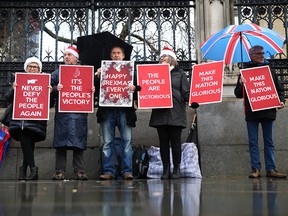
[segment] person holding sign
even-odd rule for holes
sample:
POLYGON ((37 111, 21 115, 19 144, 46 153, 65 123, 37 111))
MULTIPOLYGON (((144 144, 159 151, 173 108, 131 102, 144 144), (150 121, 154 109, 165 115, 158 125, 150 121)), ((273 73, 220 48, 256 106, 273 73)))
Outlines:
MULTIPOLYGON (((96 116, 97 116, 97 122, 100 123, 104 143, 102 153, 103 151, 103 173, 100 177, 100 179, 105 180, 115 179, 116 169, 114 163, 115 152, 114 149, 116 141, 115 133, 116 127, 118 128, 120 133, 121 139, 121 153, 122 151, 121 160, 121 174, 125 180, 131 180, 134 178, 132 174, 132 153, 133 155, 132 146, 132 127, 136 127, 135 123, 137 119, 136 113, 134 107, 103 107, 99 106, 96 116)), ((116 44, 111 50, 110 55, 112 61, 122 61, 125 57, 124 49, 116 44)), ((129 90, 135 93, 139 90, 135 85, 129 86, 129 90)), ((98 69, 97 74, 99 78, 102 69, 98 69)), ((98 79, 99 86, 100 86, 100 80, 98 79)))
MULTIPOLYGON (((288 174, 281 173, 276 170, 274 151, 273 132, 274 122, 276 118, 276 108, 266 109, 253 112, 247 96, 247 91, 244 87, 245 79, 239 75, 236 87, 234 91, 236 98, 244 98, 245 114, 245 118, 248 132, 249 146, 251 165, 252 173, 247 177, 252 178, 257 178, 261 177, 260 171, 261 169, 260 154, 258 144, 258 125, 261 124, 263 132, 264 148, 264 154, 266 175, 267 177, 282 178, 286 178, 288 174)), ((267 60, 264 59, 264 47, 256 45, 250 48, 249 53, 251 60, 247 65, 246 68, 250 68, 263 66, 268 64, 267 60)), ((276 75, 275 71, 270 70, 279 98, 281 102, 279 109, 283 108, 285 103, 284 92, 283 88, 280 84, 276 75)), ((264 81, 259 80, 259 83, 263 83, 264 81)))
MULTIPOLYGON (((55 101, 54 134, 53 146, 56 150, 56 156, 55 173, 52 178, 52 180, 64 180, 65 176, 67 157, 67 150, 73 150, 73 167, 77 180, 88 180, 85 170, 84 163, 84 151, 87 147, 87 131, 88 133, 87 123, 88 113, 63 112, 59 112, 58 109, 59 103, 58 99, 59 93, 64 86, 59 82, 59 68, 52 73, 51 78, 51 84, 53 88, 52 97, 55 101)), ((69 46, 64 53, 64 63, 67 65, 77 65, 79 56, 79 51, 73 46, 69 46)), ((94 94, 95 89, 90 89, 94 94)))
POLYGON ((174 179, 180 178, 181 148, 181 137, 182 129, 186 127, 186 102, 189 102, 189 98, 190 92, 189 84, 186 76, 183 70, 179 69, 177 60, 176 55, 173 50, 168 47, 164 47, 160 55, 160 64, 169 64, 170 71, 171 75, 172 93, 173 103, 173 108, 157 109, 152 109, 152 112, 149 124, 149 126, 156 128, 158 133, 160 144, 160 150, 161 158, 163 166, 163 175, 160 177, 163 179, 173 178, 174 179), (170 175, 170 144, 171 144, 173 160, 173 166, 174 166, 172 175, 170 175))
MULTIPOLYGON (((35 162, 34 156, 35 142, 39 142, 46 139, 47 120, 14 120, 12 119, 9 125, 9 132, 12 138, 20 142, 23 155, 23 160, 22 165, 19 169, 19 175, 18 180, 38 180, 38 167, 36 167, 35 162), (30 175, 26 176, 28 166, 30 169, 30 175)), ((34 57, 29 57, 31 58, 27 58, 24 64, 24 68, 25 72, 30 73, 41 73, 42 69, 42 63, 38 58, 34 57)), ((17 83, 13 82, 13 88, 9 89, 5 95, 7 101, 11 103, 13 102, 15 88, 17 88, 17 83)), ((49 86, 46 87, 49 88, 49 86)))

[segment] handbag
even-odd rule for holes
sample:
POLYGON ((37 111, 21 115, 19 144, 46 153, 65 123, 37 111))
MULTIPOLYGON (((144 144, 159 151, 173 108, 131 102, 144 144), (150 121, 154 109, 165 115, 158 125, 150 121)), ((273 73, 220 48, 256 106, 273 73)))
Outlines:
MULTIPOLYGON (((181 158, 180 169, 181 177, 183 177, 202 178, 201 169, 200 171, 198 156, 198 150, 195 144, 193 143, 183 143, 181 146, 181 158)), ((149 165, 147 175, 148 178, 160 178, 163 173, 163 167, 160 152, 160 148, 158 147, 152 146, 148 149, 149 161, 149 165)), ((171 170, 173 170, 173 161, 171 149, 170 147, 170 158, 171 170)))
POLYGON ((8 127, 9 127, 9 125, 12 119, 12 115, 13 105, 14 104, 10 103, 5 110, 0 119, 0 122, 4 125, 8 127))

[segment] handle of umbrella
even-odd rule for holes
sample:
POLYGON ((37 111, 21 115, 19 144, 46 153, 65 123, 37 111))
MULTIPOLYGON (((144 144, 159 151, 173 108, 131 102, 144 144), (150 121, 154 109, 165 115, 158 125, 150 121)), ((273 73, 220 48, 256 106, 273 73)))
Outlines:
POLYGON ((198 115, 194 114, 192 119, 192 123, 196 123, 197 116, 198 115))

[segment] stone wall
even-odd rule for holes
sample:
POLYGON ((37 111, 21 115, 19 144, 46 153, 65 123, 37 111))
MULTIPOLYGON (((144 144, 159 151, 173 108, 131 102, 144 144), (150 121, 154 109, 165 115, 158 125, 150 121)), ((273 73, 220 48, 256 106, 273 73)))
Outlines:
MULTIPOLYGON (((242 101, 235 98, 225 98, 222 103, 201 105, 197 110, 198 118, 198 131, 201 161, 201 168, 203 177, 240 176, 247 176, 250 171, 250 164, 246 126, 244 118, 243 105, 242 101)), ((52 147, 54 110, 51 108, 50 119, 48 122, 48 135, 46 140, 36 144, 35 155, 36 164, 39 168, 39 179, 51 179, 54 172, 55 160, 55 151, 52 147)), ((102 142, 101 131, 99 125, 96 121, 95 113, 89 115, 88 148, 85 152, 85 165, 90 179, 94 179, 98 178, 100 165, 99 160, 100 153, 99 148, 102 142)), ((287 142, 288 138, 286 125, 288 118, 288 111, 286 107, 283 110, 279 110, 275 127, 275 155, 277 168, 282 171, 288 172, 287 142)), ((134 146, 140 144, 148 147, 152 145, 159 146, 158 138, 156 130, 148 126, 151 110, 137 110, 138 119, 136 128, 133 129, 133 142, 134 146)), ((17 179, 17 173, 22 161, 22 153, 18 142, 12 141, 3 164, 0 170, 0 180, 12 180, 17 179)), ((67 172, 67 178, 74 179, 72 168, 72 156, 71 151, 68 151, 67 172)), ((182 132, 182 142, 185 142, 189 129, 188 127, 182 132)), ((261 128, 259 133, 260 141, 261 156, 263 162, 263 144, 261 136, 261 128)), ((188 107, 188 121, 190 125, 193 111, 188 107)), ((1 109, 2 114, 5 109, 1 109)), ((262 164, 263 169, 266 166, 262 164)))
MULTIPOLYGON (((198 108, 198 116, 199 138, 202 172, 203 176, 211 177, 214 176, 248 176, 251 169, 248 145, 248 139, 245 119, 243 105, 243 99, 227 98, 222 103, 203 105, 198 108)), ((278 110, 277 119, 275 122, 274 136, 275 146, 275 156, 277 169, 288 173, 288 159, 287 155, 288 145, 287 146, 288 138, 287 129, 288 113, 287 106, 284 109, 278 110)), ((262 175, 265 175, 265 167, 263 155, 263 147, 262 130, 260 125, 259 130, 259 146, 261 151, 262 171, 262 175)))
MULTIPOLYGON (((50 118, 48 122, 47 137, 45 141, 36 143, 35 156, 35 160, 36 164, 39 168, 39 179, 50 179, 54 173, 55 161, 55 151, 52 147, 53 140, 54 118, 54 109, 50 109, 50 118)), ((102 144, 102 140, 100 126, 97 122, 95 113, 88 114, 88 148, 85 152, 84 159, 85 166, 90 179, 94 179, 99 177, 100 157, 100 152, 99 148, 102 144)), ((156 129, 148 126, 151 113, 151 110, 137 110, 137 119, 136 126, 133 130, 133 146, 142 145, 148 147, 152 145, 159 146, 158 137, 156 129)), ((4 161, 0 170, 0 180, 17 179, 18 170, 22 163, 22 153, 19 142, 12 140, 4 161)), ((72 151, 68 151, 67 167, 66 174, 67 178, 74 178, 72 166, 72 151)), ((183 131, 183 143, 186 139, 189 131, 188 128, 183 131)), ((192 110, 188 107, 188 116, 191 115, 192 110)), ((0 109, 0 114, 4 113, 4 109, 0 109)))

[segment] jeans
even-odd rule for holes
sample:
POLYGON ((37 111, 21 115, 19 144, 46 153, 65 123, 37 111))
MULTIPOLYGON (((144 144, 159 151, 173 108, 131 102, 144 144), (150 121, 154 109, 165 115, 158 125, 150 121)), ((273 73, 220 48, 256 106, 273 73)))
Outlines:
POLYGON ((114 161, 115 157, 114 152, 114 148, 115 130, 117 125, 119 130, 121 138, 122 151, 121 174, 123 175, 126 173, 132 173, 132 128, 126 124, 126 119, 125 110, 120 108, 110 108, 107 119, 100 123, 102 131, 103 141, 104 141, 103 148, 103 172, 115 176, 115 170, 114 161))
POLYGON ((264 153, 265 167, 266 171, 271 171, 269 170, 275 169, 274 146, 273 141, 273 134, 274 120, 266 119, 261 119, 257 120, 247 121, 247 126, 249 142, 249 147, 251 163, 251 168, 260 170, 261 168, 260 155, 258 143, 258 129, 259 123, 261 124, 263 133, 264 147, 264 153))

